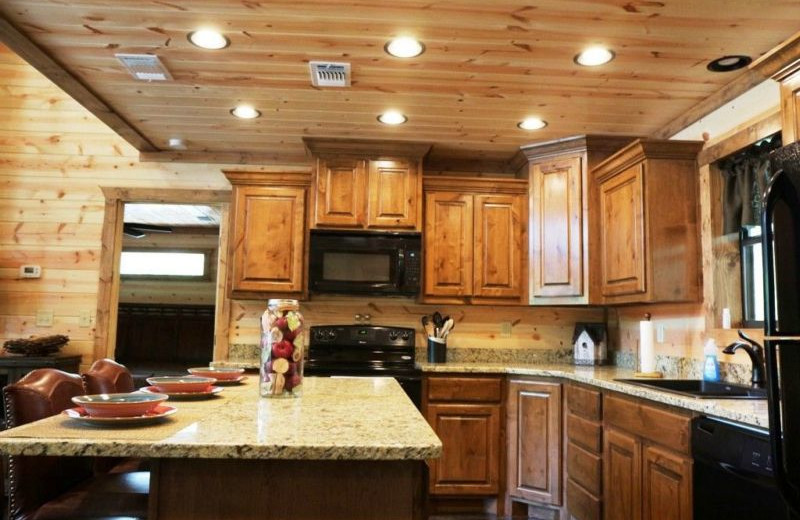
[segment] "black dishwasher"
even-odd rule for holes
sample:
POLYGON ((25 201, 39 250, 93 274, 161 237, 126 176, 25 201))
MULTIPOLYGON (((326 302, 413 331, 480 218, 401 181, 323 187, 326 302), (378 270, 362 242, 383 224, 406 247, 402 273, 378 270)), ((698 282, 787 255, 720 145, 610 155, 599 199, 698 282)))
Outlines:
POLYGON ((694 497, 694 519, 699 520, 718 518, 728 520, 776 520, 793 519, 789 514, 774 480, 768 431, 707 417, 699 417, 694 420, 692 430, 692 451, 694 459, 693 481, 694 497))

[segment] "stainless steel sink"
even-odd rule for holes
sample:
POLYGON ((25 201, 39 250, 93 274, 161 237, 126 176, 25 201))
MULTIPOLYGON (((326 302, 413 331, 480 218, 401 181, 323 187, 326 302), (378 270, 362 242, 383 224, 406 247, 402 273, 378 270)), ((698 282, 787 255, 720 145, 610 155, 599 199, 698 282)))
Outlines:
POLYGON ((614 379, 616 381, 655 389, 702 399, 766 399, 766 390, 762 388, 753 388, 748 386, 699 380, 661 379, 614 379))

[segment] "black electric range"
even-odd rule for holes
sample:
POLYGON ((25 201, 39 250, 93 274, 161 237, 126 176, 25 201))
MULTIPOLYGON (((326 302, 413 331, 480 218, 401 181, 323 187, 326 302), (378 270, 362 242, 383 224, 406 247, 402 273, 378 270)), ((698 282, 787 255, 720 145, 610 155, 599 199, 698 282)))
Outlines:
POLYGON ((422 374, 415 364, 415 331, 411 328, 364 325, 326 325, 328 326, 311 326, 307 360, 304 369, 305 374, 311 376, 391 377, 395 378, 417 407, 421 407, 421 384, 422 374))

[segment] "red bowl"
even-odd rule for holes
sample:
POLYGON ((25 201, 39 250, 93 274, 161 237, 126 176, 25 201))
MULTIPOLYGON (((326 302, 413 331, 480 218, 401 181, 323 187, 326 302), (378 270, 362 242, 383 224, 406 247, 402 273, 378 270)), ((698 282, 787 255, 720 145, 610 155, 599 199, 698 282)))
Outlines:
POLYGON ((196 367, 187 369, 189 373, 195 376, 208 377, 214 378, 218 381, 229 381, 238 379, 243 374, 244 370, 243 368, 226 367, 196 367))
POLYGON ((160 394, 151 394, 139 392, 127 393, 99 394, 72 397, 72 402, 84 408, 89 416, 100 417, 130 417, 141 416, 154 409, 161 403, 168 399, 168 395, 160 394))
POLYGON ((212 377, 182 376, 163 376, 161 377, 152 377, 145 380, 156 388, 161 392, 168 393, 193 393, 202 392, 206 390, 218 380, 212 377))

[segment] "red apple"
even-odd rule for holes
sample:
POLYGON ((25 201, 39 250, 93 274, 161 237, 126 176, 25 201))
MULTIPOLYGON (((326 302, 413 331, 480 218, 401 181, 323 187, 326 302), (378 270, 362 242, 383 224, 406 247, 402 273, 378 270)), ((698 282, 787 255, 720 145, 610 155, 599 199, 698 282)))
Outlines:
POLYGON ((279 328, 279 329, 283 331, 287 330, 288 324, 287 318, 285 317, 280 317, 275 320, 274 326, 279 328))
POLYGON ((302 376, 298 373, 293 373, 290 377, 286 377, 285 386, 284 388, 287 390, 291 390, 296 387, 302 384, 302 376))
POLYGON ((278 358, 283 358, 287 359, 291 358, 293 350, 293 344, 285 339, 276 343, 272 347, 272 353, 273 357, 278 358))
POLYGON ((283 334, 282 338, 288 341, 292 342, 299 332, 299 330, 294 331, 290 330, 286 330, 283 334))

